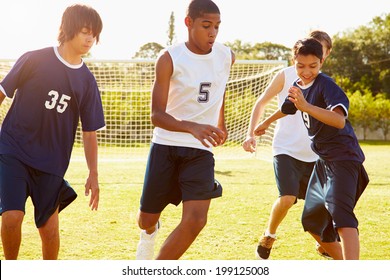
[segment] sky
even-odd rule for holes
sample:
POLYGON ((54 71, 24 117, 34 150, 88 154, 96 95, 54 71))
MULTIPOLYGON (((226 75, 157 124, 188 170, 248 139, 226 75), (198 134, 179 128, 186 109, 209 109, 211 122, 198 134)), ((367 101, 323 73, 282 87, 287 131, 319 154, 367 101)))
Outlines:
MULTIPOLYGON (((169 18, 173 11, 175 18, 176 43, 187 40, 187 31, 184 23, 184 19, 188 0, 55 0, 1 0, 0 47, 0 59, 15 59, 27 51, 45 47, 57 45, 57 36, 62 14, 66 7, 75 3, 83 3, 91 6, 99 12, 103 22, 103 28, 99 44, 91 49, 92 57, 98 59, 131 59, 141 46, 150 42, 156 42, 165 46, 168 39, 169 18)), ((299 39, 305 36, 310 30, 320 29, 332 36, 338 33, 355 29, 362 25, 366 25, 375 17, 390 13, 390 0, 328 0, 324 1, 302 0, 213 0, 220 8, 222 21, 217 40, 223 43, 240 40, 244 43, 271 42, 290 47, 299 39)))

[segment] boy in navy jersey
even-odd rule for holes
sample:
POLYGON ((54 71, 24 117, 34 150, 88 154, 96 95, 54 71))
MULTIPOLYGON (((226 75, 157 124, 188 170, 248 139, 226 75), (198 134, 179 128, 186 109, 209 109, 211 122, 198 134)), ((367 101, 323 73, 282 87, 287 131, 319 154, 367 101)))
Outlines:
POLYGON ((136 259, 153 259, 154 242, 159 226, 158 222, 162 211, 170 203, 177 205, 182 201, 183 205, 181 222, 168 237, 162 246, 156 259, 178 259, 189 247, 206 224, 208 211, 211 199, 222 196, 221 186, 214 181, 214 158, 211 150, 213 146, 222 145, 226 140, 227 132, 224 120, 224 93, 234 56, 228 47, 215 42, 221 20, 218 7, 211 0, 192 0, 189 5, 185 21, 188 31, 188 41, 170 47, 161 54, 156 63, 156 77, 152 92, 152 107, 151 118, 155 127, 145 177, 140 209, 137 217, 141 232, 140 241, 137 248, 136 259))
POLYGON ((302 118, 312 142, 312 149, 319 156, 310 179, 305 201, 302 219, 304 230, 309 232, 334 259, 359 259, 359 250, 358 221, 354 213, 354 207, 367 185, 369 180, 363 165, 365 157, 350 123, 347 118, 349 105, 349 100, 340 87, 329 77, 319 72, 323 62, 322 46, 317 40, 309 38, 298 41, 293 48, 295 67, 299 78, 289 90, 289 95, 280 110, 258 126, 255 131, 256 135, 261 135, 271 122, 287 114, 295 114, 298 108, 302 113, 302 118), (341 247, 338 241, 341 240, 341 247))
POLYGON ((21 229, 25 211, 25 200, 30 196, 34 206, 35 223, 41 236, 43 259, 57 259, 60 245, 58 213, 70 204, 78 196, 63 177, 68 167, 79 119, 81 119, 84 148, 89 174, 85 186, 85 195, 91 194, 89 205, 93 211, 98 209, 99 193, 97 159, 97 141, 96 130, 103 128, 105 124, 100 94, 94 77, 81 59, 99 39, 102 28, 102 22, 98 13, 92 7, 81 5, 72 5, 64 11, 58 37, 59 46, 46 48, 28 52, 21 56, 0 84, 0 105, 6 96, 14 99, 1 127, 0 140, 0 213, 2 217, 1 233, 5 259, 17 259, 21 242, 21 229))
MULTIPOLYGON (((278 197, 273 204, 271 210, 267 226, 260 239, 256 251, 256 255, 262 259, 268 259, 270 255, 273 244, 276 240, 276 232, 291 207, 296 203, 298 199, 304 199, 306 194, 307 185, 315 163, 318 157, 310 147, 311 142, 307 135, 307 130, 302 121, 300 114, 294 114, 278 120, 275 127, 272 145, 273 161, 276 183, 279 193, 278 197)), ((264 112, 266 104, 277 96, 279 108, 282 105, 288 95, 288 90, 293 83, 298 78, 294 65, 283 69, 277 74, 258 99, 253 108, 248 128, 247 136, 243 143, 243 147, 245 151, 252 152, 256 151, 256 140, 254 131, 264 112)), ((312 30, 308 36, 317 39, 323 45, 324 61, 330 53, 332 48, 332 41, 330 37, 326 32, 318 30, 312 30)), ((316 249, 321 256, 329 258, 330 257, 317 242, 316 249)))

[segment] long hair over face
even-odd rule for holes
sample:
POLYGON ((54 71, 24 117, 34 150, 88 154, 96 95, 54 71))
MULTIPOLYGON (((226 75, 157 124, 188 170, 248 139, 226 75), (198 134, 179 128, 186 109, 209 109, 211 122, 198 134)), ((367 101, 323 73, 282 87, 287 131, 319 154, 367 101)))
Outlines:
POLYGON ((102 30, 103 25, 100 17, 98 13, 92 7, 85 5, 76 4, 69 7, 63 12, 62 21, 59 30, 58 41, 60 45, 66 42, 71 40, 84 28, 88 28, 96 39, 96 43, 100 42, 99 41, 99 36, 102 30))

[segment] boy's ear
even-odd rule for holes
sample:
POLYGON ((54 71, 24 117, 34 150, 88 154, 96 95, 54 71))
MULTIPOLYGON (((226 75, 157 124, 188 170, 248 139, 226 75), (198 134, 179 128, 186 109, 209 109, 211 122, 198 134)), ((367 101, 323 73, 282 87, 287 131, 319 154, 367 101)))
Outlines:
POLYGON ((331 53, 331 49, 327 49, 326 52, 323 57, 324 59, 328 57, 330 54, 331 53))
POLYGON ((193 21, 191 17, 187 16, 186 16, 184 20, 185 21, 185 25, 188 27, 190 27, 192 25, 193 21))

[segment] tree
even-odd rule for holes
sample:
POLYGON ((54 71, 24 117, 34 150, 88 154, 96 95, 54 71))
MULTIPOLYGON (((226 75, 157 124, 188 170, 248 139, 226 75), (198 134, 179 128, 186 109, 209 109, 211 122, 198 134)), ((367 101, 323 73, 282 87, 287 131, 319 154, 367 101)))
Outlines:
POLYGON ((175 32, 175 19, 174 12, 171 12, 170 18, 169 21, 169 27, 167 32, 168 36, 167 46, 169 46, 173 44, 176 37, 175 32))
POLYGON ((362 94, 360 91, 356 91, 356 92, 349 96, 350 105, 348 112, 348 118, 354 126, 360 126, 363 130, 363 139, 366 140, 367 136, 369 130, 374 128, 376 123, 376 119, 374 103, 374 97, 369 93, 362 94))
POLYGON ((382 82, 383 89, 384 95, 387 99, 390 99, 390 69, 384 69, 380 74, 380 79, 382 82))
MULTIPOLYGON (((149 42, 151 43, 147 43, 140 47, 139 51, 133 56, 133 59, 155 59, 157 58, 160 51, 164 49, 164 46, 163 46, 156 42, 149 42)), ((176 37, 175 32, 175 27, 174 23, 175 21, 174 12, 171 12, 170 18, 169 21, 169 27, 167 32, 168 36, 167 46, 171 45, 173 44, 176 37)))
POLYGON ((350 85, 355 88, 344 88, 345 91, 353 92, 357 89, 363 92, 369 88, 373 96, 383 92, 390 99, 390 17, 390 13, 381 17, 376 17, 368 24, 351 31, 340 33, 333 37, 333 46, 332 53, 327 60, 323 67, 323 71, 333 77, 337 76, 350 79, 350 85))
POLYGON ((390 130, 390 100, 385 98, 386 97, 382 94, 378 94, 376 97, 374 104, 375 112, 375 129, 379 129, 382 131, 385 142, 387 140, 387 136, 390 130))
POLYGON ((257 43, 253 45, 249 43, 244 43, 240 40, 236 40, 232 43, 228 42, 225 44, 230 47, 235 54, 236 59, 247 60, 285 60, 289 61, 291 58, 291 49, 279 44, 275 44, 270 42, 257 43))
POLYGON ((253 47, 248 43, 244 43, 240 40, 236 40, 233 42, 227 42, 226 45, 227 46, 231 48, 231 49, 235 54, 236 59, 239 60, 246 60, 253 59, 253 47))
POLYGON ((291 61, 292 55, 291 48, 288 48, 282 45, 269 42, 264 42, 262 43, 256 43, 253 47, 255 51, 258 51, 258 55, 259 59, 268 60, 282 60, 291 61))
POLYGON ((136 58, 143 59, 156 59, 161 50, 165 48, 159 44, 155 42, 151 42, 151 43, 144 44, 140 49, 133 57, 133 59, 138 59, 136 58))

